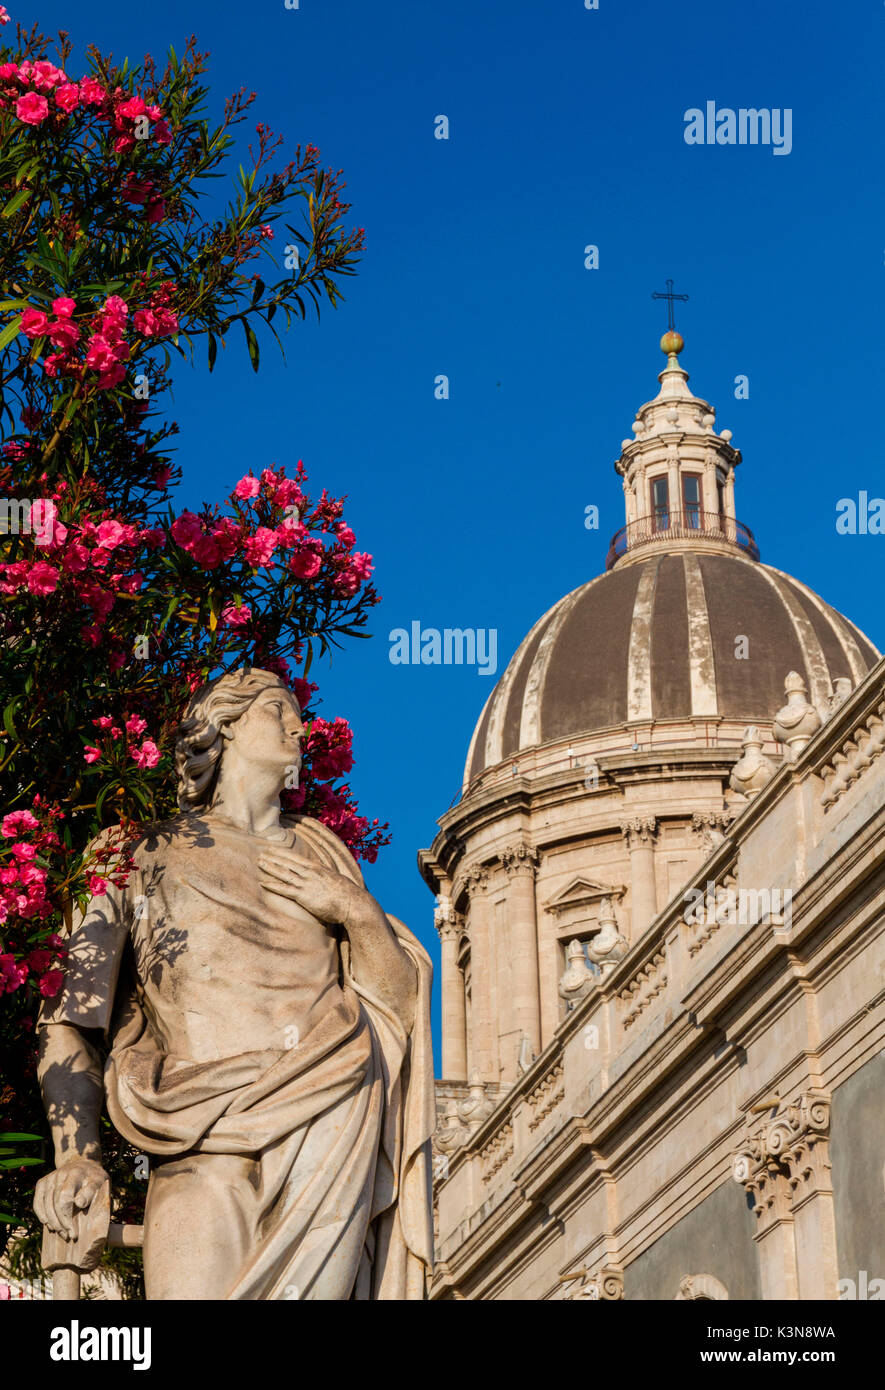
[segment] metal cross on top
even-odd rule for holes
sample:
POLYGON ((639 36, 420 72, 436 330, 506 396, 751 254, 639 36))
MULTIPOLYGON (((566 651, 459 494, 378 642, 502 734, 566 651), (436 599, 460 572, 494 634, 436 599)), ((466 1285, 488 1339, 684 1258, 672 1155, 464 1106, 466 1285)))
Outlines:
POLYGON ((686 294, 678 294, 673 291, 673 279, 667 279, 667 292, 652 292, 652 299, 666 299, 668 302, 668 331, 674 331, 674 322, 673 303, 675 300, 688 301, 690 297, 686 294))

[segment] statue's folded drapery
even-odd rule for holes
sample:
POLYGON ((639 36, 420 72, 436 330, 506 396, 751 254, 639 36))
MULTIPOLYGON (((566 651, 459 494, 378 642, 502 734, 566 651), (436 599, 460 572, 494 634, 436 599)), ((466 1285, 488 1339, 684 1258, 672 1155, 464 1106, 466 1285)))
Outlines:
MULTIPOLYGON (((161 1159, 152 1172, 146 1215, 146 1267, 150 1263, 152 1228, 175 1231, 175 1212, 212 1201, 229 1239, 232 1263, 222 1296, 231 1299, 422 1299, 432 1256, 430 1137, 435 1124, 429 1025, 431 966, 425 951, 401 922, 388 918, 404 950, 415 966, 419 988, 414 1022, 408 1026, 351 974, 347 940, 341 941, 342 988, 337 1000, 295 1047, 196 1062, 164 1050, 151 1023, 150 984, 145 1008, 145 980, 119 982, 104 1085, 113 1126, 136 1148, 161 1159)), ((361 883, 357 864, 327 830, 300 819, 297 834, 331 865, 361 883)), ((51 1013, 56 1019, 78 1021, 72 995, 51 1013)))

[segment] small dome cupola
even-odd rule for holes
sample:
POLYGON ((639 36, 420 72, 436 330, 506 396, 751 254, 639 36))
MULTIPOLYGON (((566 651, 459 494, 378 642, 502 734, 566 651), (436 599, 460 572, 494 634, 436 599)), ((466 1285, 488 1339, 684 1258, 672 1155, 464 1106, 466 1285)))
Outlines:
POLYGON ((715 408, 689 391, 688 374, 678 362, 685 342, 673 325, 672 301, 675 297, 670 280, 667 293, 654 296, 668 299, 669 327, 659 342, 668 364, 659 375, 660 389, 656 397, 639 408, 632 428, 635 438, 623 441, 621 454, 614 466, 622 478, 625 501, 625 524, 612 539, 606 564, 608 570, 648 554, 650 548, 671 550, 702 549, 734 554, 735 549, 758 561, 759 552, 751 531, 735 517, 734 474, 742 454, 731 445, 731 430, 715 430, 715 408))

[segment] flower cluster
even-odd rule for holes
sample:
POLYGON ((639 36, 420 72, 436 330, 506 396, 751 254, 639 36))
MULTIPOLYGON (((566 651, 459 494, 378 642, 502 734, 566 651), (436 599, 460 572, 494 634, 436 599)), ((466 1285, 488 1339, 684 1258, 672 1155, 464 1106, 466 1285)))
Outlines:
MULTIPOLYGON (((59 836, 53 827, 55 822, 65 817, 57 808, 45 808, 38 796, 34 801, 34 810, 25 809, 8 813, 0 824, 0 834, 5 842, 0 849, 0 924, 16 918, 21 930, 28 924, 45 922, 56 909, 48 891, 47 856, 60 846, 59 836)), ((63 976, 61 967, 66 953, 61 937, 53 932, 44 933, 34 940, 18 942, 7 941, 7 950, 0 954, 0 993, 12 993, 32 978, 45 998, 55 995, 61 987, 63 976)))
POLYGON ((146 103, 141 96, 116 87, 112 92, 93 77, 87 75, 78 81, 70 79, 63 69, 46 60, 26 60, 20 63, 7 62, 0 65, 0 107, 11 107, 18 120, 27 126, 40 126, 48 120, 64 120, 81 108, 107 125, 113 136, 112 149, 119 154, 132 150, 137 140, 150 134, 158 146, 170 145, 173 134, 160 108, 146 103))
MULTIPOLYGON (((106 390, 120 384, 126 377, 126 365, 132 354, 132 346, 126 336, 130 310, 125 300, 115 294, 107 297, 97 312, 90 312, 82 325, 74 317, 77 307, 74 300, 66 296, 55 298, 51 305, 52 318, 45 310, 32 307, 22 311, 19 330, 31 340, 47 338, 57 350, 44 358, 43 369, 49 377, 70 377, 89 382, 99 390, 106 390), (82 356, 75 352, 86 328, 82 356), (86 376, 97 372, 97 378, 86 376)), ((142 339, 157 339, 174 335, 178 329, 178 316, 170 306, 174 284, 164 281, 132 316, 132 329, 142 339)))

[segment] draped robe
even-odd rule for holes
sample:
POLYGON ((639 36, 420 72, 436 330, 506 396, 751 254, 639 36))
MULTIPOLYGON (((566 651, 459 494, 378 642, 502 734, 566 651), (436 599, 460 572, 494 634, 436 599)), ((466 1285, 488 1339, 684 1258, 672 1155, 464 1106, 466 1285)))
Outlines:
MULTIPOLYGON (((430 1138, 435 1123, 429 1021, 431 966, 425 951, 401 922, 387 917, 418 978, 415 1020, 407 1023, 352 972, 347 937, 337 932, 338 979, 324 986, 305 1035, 290 1039, 260 1028, 259 1047, 220 1048, 216 1038, 240 1007, 248 1034, 249 974, 237 974, 238 954, 284 952, 287 969, 297 968, 297 931, 320 926, 304 909, 258 888, 255 860, 268 841, 196 816, 182 816, 148 832, 132 849, 136 867, 125 888, 93 900, 74 936, 64 989, 44 1007, 41 1023, 64 1022, 105 1030, 111 1044, 103 1081, 113 1126, 139 1151, 154 1156, 145 1213, 145 1267, 148 1298, 200 1298, 200 1269, 212 1268, 211 1296, 233 1299, 422 1299, 432 1258, 430 1138)), ((295 851, 362 885, 360 870, 343 844, 325 826, 304 816, 285 819, 295 851)))

